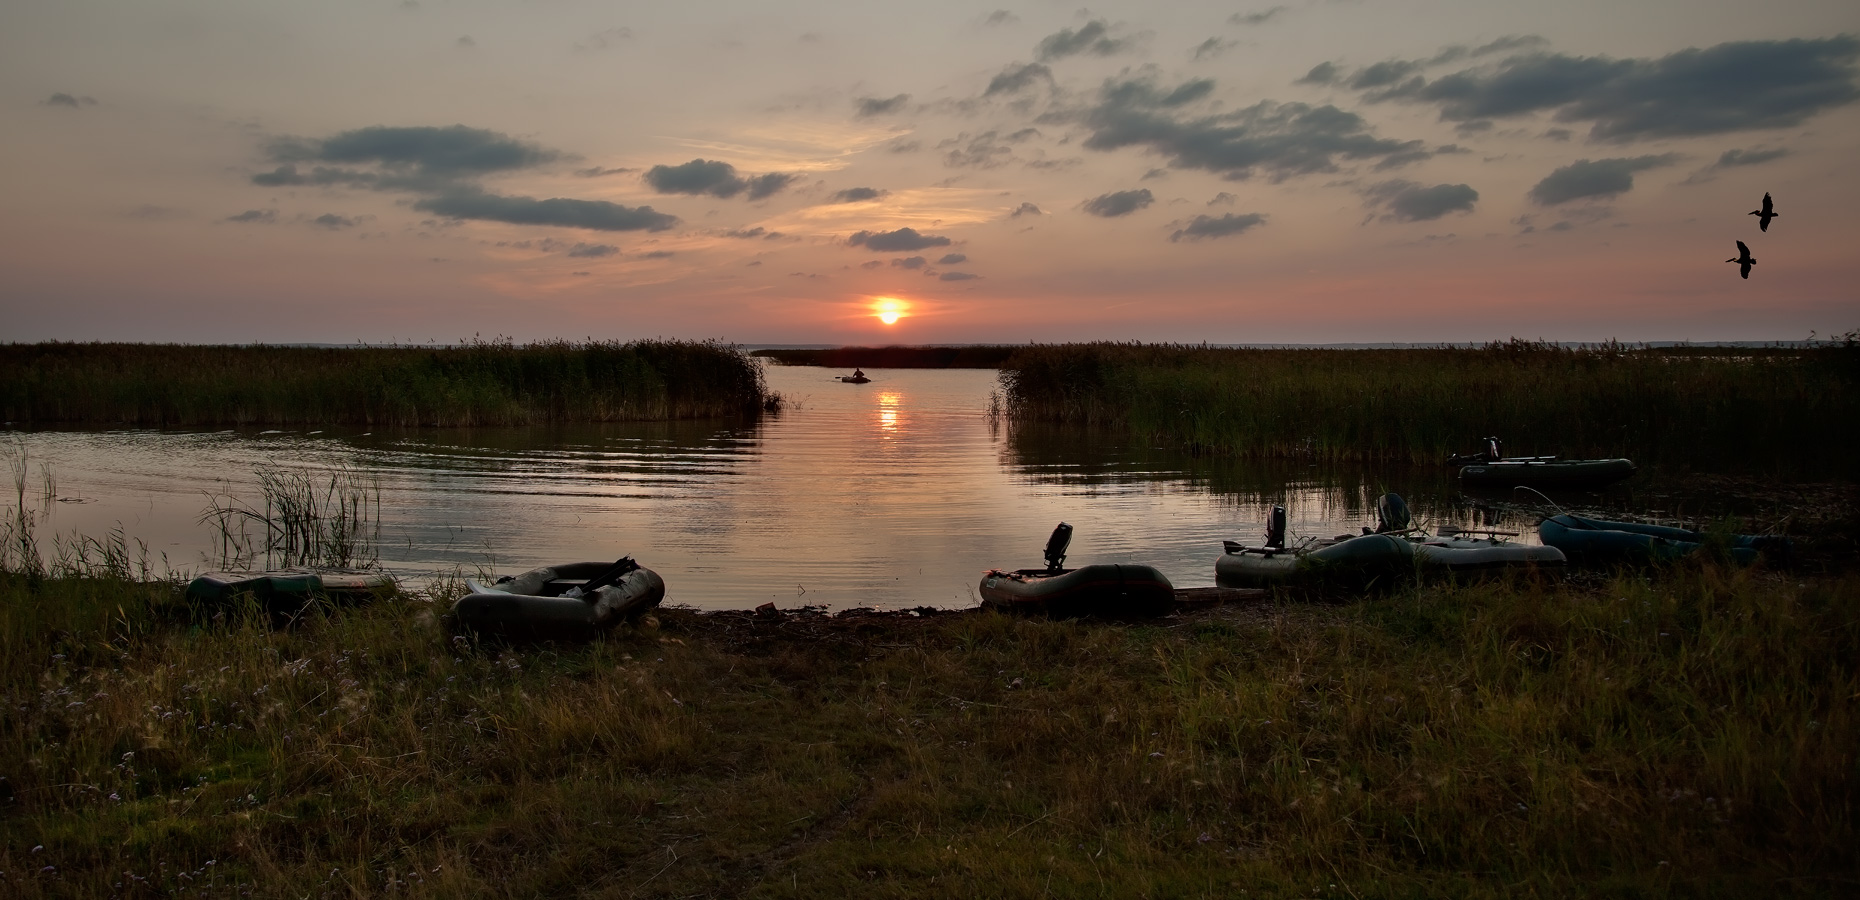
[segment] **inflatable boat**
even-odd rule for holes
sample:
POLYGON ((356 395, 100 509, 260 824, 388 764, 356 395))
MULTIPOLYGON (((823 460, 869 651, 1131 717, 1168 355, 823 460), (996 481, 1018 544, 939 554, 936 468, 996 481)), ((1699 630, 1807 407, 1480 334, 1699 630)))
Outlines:
POLYGON ((1483 438, 1484 447, 1478 453, 1449 456, 1448 464, 1458 467, 1458 476, 1462 484, 1470 487, 1511 488, 1520 486, 1569 488, 1576 489, 1601 487, 1630 477, 1637 469, 1630 459, 1563 460, 1555 456, 1503 457, 1499 439, 1494 437, 1483 438))
POLYGON ((196 577, 185 588, 184 599, 197 606, 225 606, 242 595, 249 595, 267 612, 277 618, 299 615, 313 600, 326 600, 338 603, 359 603, 396 590, 396 583, 392 576, 381 572, 346 569, 291 568, 264 572, 209 572, 196 577))
POLYGON ((1546 518, 1537 529, 1544 543, 1561 549, 1573 564, 1589 566, 1635 565, 1676 560, 1691 556, 1715 540, 1722 541, 1730 559, 1740 565, 1749 565, 1765 555, 1780 559, 1787 556, 1791 548, 1790 540, 1779 536, 1733 535, 1720 537, 1690 530, 1665 526, 1591 519, 1567 514, 1546 518))
POLYGON ((1001 611, 1038 614, 1060 618, 1083 617, 1157 617, 1171 614, 1177 607, 1174 585, 1159 570, 1144 564, 1097 564, 1068 569, 1062 566, 1073 528, 1062 521, 1050 537, 1044 554, 1048 564, 1045 569, 991 570, 983 576, 979 589, 983 607, 1001 611))
POLYGON ((518 638, 584 640, 657 606, 665 596, 665 583, 657 573, 639 566, 630 557, 614 562, 579 562, 539 568, 486 585, 468 579, 469 593, 454 604, 453 616, 461 629, 518 638))

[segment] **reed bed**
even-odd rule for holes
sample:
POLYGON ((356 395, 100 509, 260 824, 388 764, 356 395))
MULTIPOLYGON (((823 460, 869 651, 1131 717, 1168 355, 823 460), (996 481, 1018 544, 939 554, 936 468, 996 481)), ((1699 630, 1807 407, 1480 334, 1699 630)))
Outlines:
POLYGON ((1334 605, 1228 607, 1143 626, 1016 620, 988 613, 816 616, 662 611, 658 621, 586 646, 480 646, 444 630, 442 614, 457 587, 320 617, 280 631, 237 609, 199 625, 174 610, 172 588, 108 577, 0 581, 0 892, 8 896, 862 896, 1477 897, 1843 895, 1856 883, 1860 582, 1703 568, 1573 584, 1531 582, 1421 588, 1334 605))
POLYGON ((513 425, 673 419, 737 415, 779 407, 779 398, 765 386, 759 363, 735 347, 713 342, 655 340, 624 343, 555 341, 524 345, 503 341, 477 341, 459 346, 336 348, 67 343, 0 345, 0 417, 24 425, 247 426, 350 424, 380 427, 513 425))
POLYGON ((1638 462, 1783 474, 1860 472, 1851 448, 1860 437, 1860 351, 1849 342, 1806 349, 1643 348, 1612 344, 1582 349, 1513 340, 1476 349, 1218 349, 1178 345, 1090 344, 1025 347, 1003 366, 1000 412, 1010 420, 1125 430, 1153 442, 1205 455, 1436 464, 1452 452, 1471 452, 1485 435, 1499 435, 1512 455, 1560 454, 1567 457, 1631 457, 1638 462))

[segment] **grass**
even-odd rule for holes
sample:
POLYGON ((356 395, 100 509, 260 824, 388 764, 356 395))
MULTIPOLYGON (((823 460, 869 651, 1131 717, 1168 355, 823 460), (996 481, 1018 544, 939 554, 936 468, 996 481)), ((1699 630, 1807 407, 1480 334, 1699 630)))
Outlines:
POLYGON ((460 346, 335 348, 61 343, 0 345, 0 417, 22 426, 113 425, 156 426, 355 424, 373 426, 484 426, 693 418, 744 414, 779 407, 779 397, 767 390, 759 364, 735 347, 709 342, 655 340, 624 343, 555 341, 520 346, 506 341, 478 341, 460 346))
POLYGON ((1141 626, 1019 620, 986 613, 781 615, 663 610, 656 621, 587 646, 478 646, 444 630, 450 586, 273 630, 237 610, 203 621, 175 611, 173 587, 108 577, 0 578, 0 892, 10 896, 950 896, 1386 897, 1843 895, 1854 888, 1860 582, 1705 568, 1566 584, 1526 582, 1427 588, 1335 604, 1231 607, 1141 626))
POLYGON ((883 347, 847 347, 816 349, 766 349, 754 351, 751 355, 771 359, 783 365, 816 366, 835 368, 999 368, 1015 351, 1016 347, 987 345, 952 347, 922 346, 895 346, 883 347))
POLYGON ((1013 422, 1124 429, 1151 442, 1212 456, 1319 459, 1337 462, 1439 463, 1451 452, 1472 452, 1485 435, 1499 435, 1512 455, 1560 454, 1571 458, 1628 456, 1638 463, 1781 475, 1860 474, 1855 456, 1838 450, 1860 441, 1860 348, 1846 340, 1809 349, 1638 348, 1615 345, 1577 349, 1516 341, 1473 349, 1329 350, 1311 349, 1218 349, 1172 345, 1086 344, 1021 348, 1002 368, 1003 412, 1013 422))

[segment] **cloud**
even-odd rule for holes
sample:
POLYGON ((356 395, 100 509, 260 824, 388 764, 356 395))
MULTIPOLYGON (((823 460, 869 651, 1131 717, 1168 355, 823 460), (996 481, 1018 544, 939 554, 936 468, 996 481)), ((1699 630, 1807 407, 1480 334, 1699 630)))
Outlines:
POLYGON ((1333 63, 1327 61, 1316 65, 1294 83, 1327 85, 1337 82, 1339 75, 1339 68, 1333 63))
POLYGON ((226 221, 244 223, 256 223, 269 224, 276 221, 276 210, 269 210, 252 209, 227 217, 226 221))
POLYGON ((1465 184, 1439 184, 1428 188, 1412 181, 1392 180, 1371 186, 1364 191, 1372 206, 1385 206, 1389 211, 1388 218, 1398 221, 1427 221, 1437 219, 1451 212, 1471 212, 1479 196, 1476 190, 1465 184))
POLYGON ((1423 63, 1416 61, 1392 60, 1374 64, 1358 71, 1346 85, 1352 89, 1363 90, 1384 86, 1398 82, 1422 68, 1423 63))
POLYGON ((1195 47, 1192 53, 1192 59, 1197 60, 1217 58, 1236 46, 1237 42, 1216 36, 1207 39, 1195 47))
POLYGON ((1715 169, 1759 164, 1783 157, 1791 152, 1785 148, 1771 148, 1773 149, 1752 150, 1734 149, 1725 151, 1714 165, 1715 169))
POLYGON ((578 242, 566 251, 567 256, 573 258, 598 258, 617 254, 619 250, 618 246, 603 244, 593 244, 578 242))
POLYGON ((910 98, 911 94, 899 94, 889 98, 864 97, 856 100, 857 116, 862 118, 871 117, 896 112, 903 108, 910 98))
POLYGON ((62 106, 72 108, 78 108, 82 106, 96 105, 97 101, 93 98, 88 96, 74 96, 68 93, 58 92, 49 96, 42 104, 48 106, 62 106))
POLYGON ((1856 60, 1860 60, 1860 40, 1849 34, 1829 38, 1734 42, 1679 51, 1656 59, 1614 59, 1533 52, 1510 56, 1491 68, 1462 70, 1430 80, 1418 76, 1367 96, 1371 101, 1398 100, 1437 105, 1444 120, 1461 122, 1548 112, 1559 122, 1589 122, 1591 138, 1616 142, 1794 127, 1815 114, 1860 100, 1855 84, 1856 60))
POLYGON ((633 40, 635 36, 629 27, 616 27, 602 30, 571 46, 576 52, 599 52, 633 40))
POLYGON ((1218 217, 1198 215, 1186 226, 1174 232, 1169 239, 1174 242, 1231 236, 1239 234, 1264 223, 1265 215, 1258 213, 1238 214, 1228 213, 1218 217))
POLYGON ((1265 24, 1288 11, 1286 6, 1281 5, 1272 7, 1263 11, 1251 13, 1235 13, 1229 17, 1228 22, 1235 25, 1254 26, 1265 24))
POLYGON ((951 167, 966 168, 994 168, 1014 160, 1013 145, 1021 144, 1041 135, 1037 129, 1025 128, 1003 136, 993 130, 972 136, 965 132, 956 137, 939 142, 936 149, 942 150, 947 149, 945 164, 951 167))
POLYGON ((985 26, 996 27, 1017 24, 1021 21, 1019 17, 1010 11, 1006 10, 995 10, 982 21, 985 26))
POLYGON ((375 163, 396 171, 411 170, 428 176, 449 177, 473 176, 535 167, 559 159, 559 152, 523 142, 494 131, 456 125, 445 127, 414 126, 410 127, 375 126, 348 131, 323 140, 284 139, 271 143, 270 153, 277 162, 322 162, 348 164, 375 163))
POLYGON ((864 246, 868 249, 879 252, 908 252, 952 244, 949 237, 919 234, 914 228, 905 227, 889 232, 860 231, 849 237, 847 244, 853 246, 864 246))
POLYGON ((1238 201, 1235 194, 1223 191, 1218 193, 1205 204, 1209 206, 1218 205, 1231 205, 1238 201))
POLYGON ((494 221, 531 225, 550 225, 608 231, 626 231, 637 230, 660 231, 674 227, 680 221, 674 216, 658 212, 647 206, 631 208, 610 202, 560 198, 538 199, 528 197, 495 195, 474 189, 461 189, 414 202, 413 208, 451 218, 494 221))
POLYGON ((339 230, 357 225, 359 220, 334 214, 325 214, 315 218, 311 223, 331 230, 339 230))
POLYGON ((745 239, 755 239, 776 240, 784 235, 780 232, 768 231, 762 227, 758 226, 747 229, 740 229, 723 232, 723 236, 727 237, 745 239))
POLYGON ((1001 94, 1017 94, 1041 82, 1051 86, 1054 82, 1050 67, 1037 63, 1010 65, 992 78, 983 95, 985 97, 1001 94))
POLYGON ((1147 189, 1107 193, 1085 202, 1082 207, 1089 214, 1106 218, 1126 215, 1151 205, 1155 201, 1152 193, 1147 189))
POLYGON ((1264 170, 1278 180, 1297 175, 1338 171, 1339 160, 1373 160, 1418 151, 1422 142, 1375 138, 1362 117, 1333 107, 1266 101, 1233 112, 1189 117, 1170 109, 1202 96, 1213 86, 1190 82, 1166 92, 1143 80, 1107 83, 1096 106, 1085 111, 1084 120, 1091 132, 1083 146, 1100 151, 1139 146, 1168 157, 1175 167, 1211 171, 1236 180, 1250 177, 1256 170, 1264 170))
POLYGON ((674 257, 677 252, 668 250, 655 250, 642 255, 642 258, 649 259, 665 259, 674 257))
POLYGON ((829 197, 827 203, 834 204, 860 202, 878 199, 887 195, 887 191, 869 187, 857 187, 846 189, 836 192, 829 197))
POLYGON ((1547 206, 1590 197, 1610 198, 1632 190, 1634 172, 1670 164, 1678 160, 1677 154, 1624 158, 1583 160, 1555 170, 1532 188, 1528 195, 1538 204, 1547 206))
POLYGON ((1114 38, 1109 35, 1110 28, 1104 20, 1091 20, 1077 30, 1063 29, 1042 39, 1036 47, 1035 56, 1044 62, 1081 54, 1108 56, 1133 48, 1133 40, 1126 38, 1114 38))
POLYGON ((632 173, 640 170, 634 168, 606 168, 597 166, 575 170, 574 174, 579 177, 591 178, 632 173))
POLYGON ((942 265, 950 265, 959 264, 967 261, 966 255, 959 253, 949 253, 937 260, 937 264, 942 265))
POLYGON ((471 48, 477 46, 477 41, 468 35, 458 37, 456 42, 457 46, 463 48, 471 48))
POLYGON ((927 259, 922 256, 913 256, 906 258, 895 258, 889 261, 891 266, 907 269, 923 269, 927 264, 927 259))
POLYGON ((1010 213, 1010 218, 1017 218, 1023 215, 1029 215, 1038 216, 1043 214, 1040 208, 1036 205, 1030 202, 1023 202, 1014 211, 1010 213))
POLYGON ((659 193, 702 195, 730 198, 742 193, 750 200, 762 199, 783 189, 799 177, 793 174, 771 173, 746 178, 738 175, 733 165, 719 161, 695 159, 687 163, 675 166, 656 165, 645 173, 644 180, 659 193))
POLYGON ((951 271, 942 273, 938 276, 939 280, 946 282, 951 282, 979 279, 982 276, 964 272, 951 271))

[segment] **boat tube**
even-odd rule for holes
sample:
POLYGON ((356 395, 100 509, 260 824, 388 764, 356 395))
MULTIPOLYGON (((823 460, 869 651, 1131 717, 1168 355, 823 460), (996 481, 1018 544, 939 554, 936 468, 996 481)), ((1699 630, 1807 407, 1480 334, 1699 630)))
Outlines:
POLYGON ((1062 567, 1074 527, 1063 522, 1056 527, 1043 552, 1048 564, 1045 569, 989 570, 979 584, 983 607, 1002 611, 1040 614, 1062 618, 1087 616, 1110 617, 1157 617, 1167 615, 1177 608, 1175 589, 1167 577, 1151 566, 1135 564, 1096 564, 1070 569, 1062 567))
MULTIPOLYGON (((1685 529, 1656 525, 1591 519, 1567 514, 1561 514, 1544 519, 1537 529, 1544 543, 1562 550, 1573 564, 1594 566, 1635 565, 1676 560, 1690 556, 1722 537, 1685 529)), ((1724 548, 1733 562, 1742 565, 1754 564, 1762 555, 1785 558, 1792 546, 1786 537, 1775 536, 1731 535, 1724 548)))
POLYGON ((1597 488, 1626 479, 1638 471, 1633 462, 1624 458, 1592 460, 1559 460, 1554 458, 1501 460, 1460 466, 1459 480, 1465 486, 1510 488, 1518 486, 1579 488, 1597 488))
POLYGON ((459 626, 470 631, 522 638, 584 640, 657 606, 665 595, 665 582, 656 572, 639 566, 630 557, 614 562, 581 562, 538 568, 487 586, 468 579, 469 593, 454 604, 453 614, 459 626))
POLYGON ((196 577, 185 587, 184 596, 189 603, 199 606, 222 606, 245 594, 251 595, 263 610, 275 617, 291 617, 299 614, 314 600, 354 603, 365 601, 396 589, 396 581, 386 573, 348 569, 290 568, 264 572, 209 572, 196 577))

